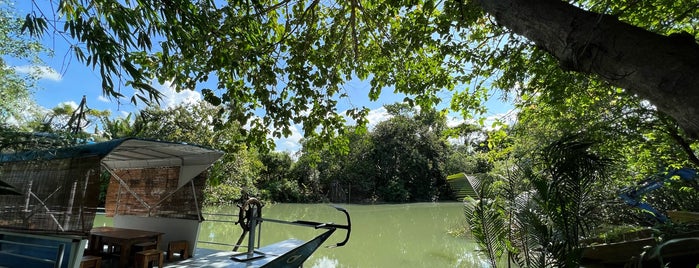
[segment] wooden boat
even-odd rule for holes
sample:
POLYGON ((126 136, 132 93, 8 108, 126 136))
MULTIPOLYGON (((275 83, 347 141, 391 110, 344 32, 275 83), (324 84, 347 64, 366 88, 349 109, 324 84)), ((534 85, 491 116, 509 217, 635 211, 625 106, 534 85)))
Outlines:
POLYGON ((652 247, 658 244, 654 238, 642 238, 633 240, 614 243, 607 243, 591 245, 587 247, 583 248, 583 256, 582 256, 584 263, 616 264, 624 264, 639 256, 648 247, 652 247))
MULTIPOLYGON (((348 230, 345 239, 333 246, 343 246, 348 242, 351 230, 351 223, 349 214, 344 208, 336 207, 336 209, 344 213, 348 222, 344 225, 306 221, 284 221, 259 217, 256 213, 262 210, 253 209, 251 214, 244 213, 251 216, 249 223, 244 215, 240 224, 244 225, 249 233, 247 251, 243 252, 219 251, 199 248, 195 253, 197 257, 172 263, 166 263, 165 267, 169 268, 210 267, 232 268, 253 267, 278 268, 287 267, 299 267, 338 229, 348 230), (319 235, 308 241, 304 241, 296 239, 289 239, 258 248, 253 243, 259 235, 259 224, 265 221, 302 226, 326 230, 319 235)), ((245 231, 241 237, 246 235, 245 231)))
POLYGON ((667 211, 668 216, 672 222, 685 223, 699 223, 699 213, 697 212, 683 211, 667 211))
POLYGON ((662 240, 655 237, 651 237, 650 233, 645 230, 639 233, 647 235, 643 237, 628 238, 623 241, 610 243, 593 244, 583 248, 582 259, 582 263, 588 265, 609 265, 622 266, 631 262, 639 262, 655 264, 666 261, 673 258, 682 262, 688 260, 691 262, 699 262, 699 233, 697 231, 665 236, 662 240))
MULTIPOLYGON (((289 267, 275 264, 281 261, 297 264, 304 261, 337 229, 348 230, 344 243, 349 239, 350 228, 349 214, 341 209, 347 216, 348 225, 327 224, 301 221, 291 222, 276 221, 280 223, 303 225, 326 231, 310 241, 290 240, 259 248, 250 243, 254 258, 244 258, 237 261, 231 259, 232 251, 217 252, 197 249, 197 240, 201 222, 205 220, 202 216, 203 194, 207 178, 207 169, 222 156, 221 152, 196 145, 130 138, 58 149, 0 154, 0 185, 6 193, 0 196, 0 267, 45 267, 78 268, 87 246, 97 209, 102 174, 109 174, 109 180, 105 207, 106 217, 113 217, 113 227, 139 230, 163 234, 157 239, 156 248, 165 251, 170 241, 187 241, 189 256, 201 263, 191 263, 185 267, 211 267, 210 262, 226 261, 226 265, 216 267, 289 267), (226 254, 225 261, 213 257, 226 254)), ((264 221, 275 221, 270 219, 261 219, 259 211, 249 207, 244 212, 244 223, 254 241, 255 226, 264 221)), ((244 252, 246 256, 252 252, 244 252)))

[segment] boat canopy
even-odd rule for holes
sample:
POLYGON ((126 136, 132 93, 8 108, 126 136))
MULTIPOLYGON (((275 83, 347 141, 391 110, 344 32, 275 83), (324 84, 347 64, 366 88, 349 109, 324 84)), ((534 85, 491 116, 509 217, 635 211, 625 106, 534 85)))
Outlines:
POLYGON ((201 220, 200 211, 206 179, 206 169, 222 156, 222 152, 196 145, 131 138, 127 138, 60 149, 20 152, 0 155, 0 180, 16 189, 22 195, 0 195, 0 229, 7 229, 31 232, 50 233, 87 233, 91 229, 100 196, 100 186, 109 181, 109 188, 105 199, 107 216, 128 215, 197 219, 201 220))

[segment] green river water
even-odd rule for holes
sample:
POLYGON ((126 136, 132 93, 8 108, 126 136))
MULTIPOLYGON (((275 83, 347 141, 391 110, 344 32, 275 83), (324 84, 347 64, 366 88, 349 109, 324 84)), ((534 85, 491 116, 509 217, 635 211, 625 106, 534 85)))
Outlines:
MULTIPOLYGON (((331 248, 324 247, 342 241, 345 236, 345 230, 338 230, 307 261, 303 266, 323 268, 343 267, 485 267, 485 262, 476 254, 476 243, 467 238, 451 236, 448 231, 462 228, 464 222, 462 203, 412 203, 408 204, 374 205, 341 205, 349 211, 352 221, 352 231, 350 240, 345 247, 331 248)), ((321 204, 274 204, 263 207, 263 217, 290 221, 303 220, 345 224, 344 214, 327 205, 321 204)), ((261 246, 291 238, 309 240, 322 232, 311 228, 267 222, 262 224, 261 246)), ((240 227, 231 223, 204 221, 201 226, 199 240, 220 243, 235 244, 242 232, 240 227)), ((233 206, 206 207, 204 213, 237 214, 238 209, 233 206)), ((95 226, 111 225, 111 219, 99 215, 95 222, 95 226)), ((197 247, 231 250, 231 246, 218 246, 199 242, 197 247)), ((206 219, 233 219, 220 216, 205 215, 206 219)))

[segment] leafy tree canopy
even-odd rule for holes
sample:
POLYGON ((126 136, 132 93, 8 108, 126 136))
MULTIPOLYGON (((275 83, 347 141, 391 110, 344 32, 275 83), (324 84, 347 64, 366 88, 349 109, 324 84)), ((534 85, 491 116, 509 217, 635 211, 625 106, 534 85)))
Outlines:
MULTIPOLYGON (((425 107, 434 106, 441 101, 438 92, 445 90, 451 95, 451 108, 462 111, 467 117, 472 111, 483 112, 481 102, 489 97, 493 89, 513 90, 518 94, 533 94, 542 90, 558 96, 580 93, 555 86, 576 81, 576 75, 565 70, 586 74, 611 86, 621 87, 646 99, 671 116, 692 136, 699 134, 699 123, 695 123, 694 110, 685 105, 699 96, 695 94, 699 48, 696 44, 698 5, 665 0, 641 1, 574 0, 526 1, 522 0, 438 1, 431 0, 395 1, 352 0, 348 1, 288 0, 235 1, 63 0, 52 10, 41 10, 34 0, 35 9, 27 15, 24 28, 36 35, 51 33, 67 36, 75 58, 100 71, 104 94, 121 98, 120 83, 138 90, 131 101, 157 100, 161 94, 149 84, 155 79, 161 82, 170 81, 177 90, 201 90, 208 102, 227 108, 228 120, 250 124, 251 139, 265 139, 269 130, 274 137, 290 134, 290 123, 302 123, 306 135, 333 136, 345 121, 337 106, 337 100, 348 96, 343 84, 354 77, 369 81, 368 97, 375 100, 382 90, 391 87, 412 97, 406 101, 425 107)), ((369 110, 361 106, 345 112, 362 125, 369 110)))
POLYGON ((0 82, 0 123, 0 127, 18 127, 29 120, 33 113, 35 105, 31 98, 31 89, 34 85, 36 81, 36 77, 32 75, 24 76, 18 73, 14 67, 7 64, 6 60, 10 58, 24 60, 30 63, 39 63, 38 55, 43 49, 38 42, 29 40, 27 36, 23 36, 20 32, 22 21, 14 14, 10 8, 6 7, 8 3, 4 0, 0 0, 0 57, 0 82))

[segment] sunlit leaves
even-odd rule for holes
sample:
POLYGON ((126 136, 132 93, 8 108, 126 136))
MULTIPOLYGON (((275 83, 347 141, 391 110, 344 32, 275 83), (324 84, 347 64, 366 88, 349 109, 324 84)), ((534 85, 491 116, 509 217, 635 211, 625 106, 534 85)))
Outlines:
POLYGON ((472 236, 480 245, 486 248, 481 252, 487 256, 487 260, 491 267, 497 267, 497 263, 505 252, 506 248, 506 244, 505 239, 508 232, 504 218, 504 210, 492 194, 491 186, 486 184, 482 184, 477 190, 480 197, 478 201, 468 196, 464 201, 464 212, 472 236))
MULTIPOLYGON (((533 101, 536 95, 546 92, 551 103, 572 94, 581 94, 584 87, 567 87, 566 84, 585 83, 584 79, 562 71, 548 54, 522 38, 497 25, 481 10, 477 1, 384 1, 362 0, 338 1, 302 0, 228 1, 86 1, 60 1, 57 15, 66 19, 64 25, 51 25, 51 21, 32 12, 25 23, 28 31, 39 36, 42 29, 63 29, 63 34, 77 41, 72 48, 76 58, 100 72, 104 93, 121 98, 120 86, 130 86, 138 92, 130 99, 134 102, 159 99, 160 95, 150 84, 154 81, 171 84, 177 91, 212 88, 203 92, 205 99, 228 110, 226 120, 243 122, 256 128, 248 133, 276 137, 290 135, 292 124, 301 124, 305 135, 334 136, 345 122, 337 107, 338 100, 349 95, 345 90, 360 90, 375 101, 385 89, 409 95, 414 104, 426 108, 444 104, 444 98, 452 97, 451 109, 463 111, 464 117, 486 112, 482 104, 496 90, 504 90, 533 101), (343 87, 345 82, 356 78, 370 82, 368 88, 350 89, 343 87)), ((618 15, 627 22, 667 33, 686 31, 695 36, 691 23, 697 10, 668 1, 648 1, 640 4, 635 1, 573 1, 592 10, 618 15)), ((358 124, 366 122, 363 112, 348 112, 358 124)), ((359 111, 363 107, 348 107, 359 111)))
MULTIPOLYGON (((89 2, 75 1, 61 1, 57 14, 66 18, 63 28, 66 35, 78 41, 73 47, 75 58, 100 71, 104 93, 116 97, 123 97, 118 89, 121 84, 135 88, 139 93, 131 98, 133 102, 158 99, 159 93, 147 85, 155 78, 161 83, 170 82, 178 91, 196 89, 214 77, 218 89, 204 92, 205 99, 231 110, 229 120, 250 121, 252 112, 262 116, 262 122, 249 122, 261 128, 252 132, 264 133, 270 127, 272 136, 289 135, 290 122, 301 123, 306 134, 318 131, 321 136, 331 135, 344 121, 337 111, 337 98, 344 96, 342 84, 355 77, 370 80, 371 87, 366 92, 371 99, 376 99, 384 88, 394 87, 396 91, 411 94, 417 105, 430 108, 442 101, 435 93, 440 90, 453 90, 466 76, 462 52, 449 22, 458 13, 442 13, 447 4, 430 0, 409 2, 339 1, 332 3, 317 1, 264 1, 252 3, 243 1, 220 3, 212 1, 136 1, 118 2, 102 0, 89 2)), ((357 123, 364 123, 365 113, 349 113, 357 123)), ((31 19, 28 25, 43 26, 41 17, 31 19)), ((42 32, 32 31, 37 36, 42 32)))
POLYGON ((576 1, 596 12, 599 12, 616 15, 619 19, 634 25, 660 33, 665 34, 680 32, 686 32, 693 36, 699 35, 699 28, 697 28, 696 18, 699 17, 699 4, 695 1, 679 1, 665 0, 643 1, 624 0, 620 1, 598 0, 576 1))
POLYGON ((0 127, 18 128, 17 130, 26 131, 32 129, 26 125, 39 116, 40 110, 31 98, 32 93, 38 79, 38 69, 41 64, 38 55, 46 50, 39 43, 28 39, 27 36, 21 34, 22 29, 32 28, 32 31, 39 32, 45 30, 46 24, 44 20, 34 20, 34 15, 29 13, 23 22, 7 5, 6 1, 0 1, 0 57, 0 90, 0 127), (23 74, 14 66, 8 65, 7 58, 15 60, 14 65, 18 62, 25 62, 25 68, 30 69, 28 74, 23 74))

